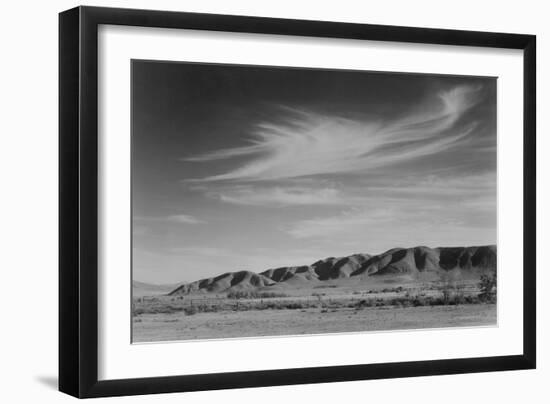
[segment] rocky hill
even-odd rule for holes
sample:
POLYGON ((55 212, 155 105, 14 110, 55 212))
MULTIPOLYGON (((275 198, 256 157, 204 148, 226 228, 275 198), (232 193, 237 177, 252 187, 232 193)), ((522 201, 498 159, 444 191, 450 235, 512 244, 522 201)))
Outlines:
POLYGON ((215 277, 202 279, 194 282, 182 284, 168 294, 172 295, 179 295, 200 292, 225 292, 233 290, 250 290, 274 286, 298 285, 313 282, 320 282, 338 279, 355 277, 358 281, 378 276, 387 275, 416 274, 424 272, 436 272, 453 270, 470 271, 486 271, 496 269, 497 261, 496 245, 472 247, 447 247, 431 248, 422 246, 411 248, 395 248, 378 255, 360 254, 355 254, 345 257, 331 257, 320 260, 310 265, 269 269, 260 273, 248 271, 228 272, 215 277))

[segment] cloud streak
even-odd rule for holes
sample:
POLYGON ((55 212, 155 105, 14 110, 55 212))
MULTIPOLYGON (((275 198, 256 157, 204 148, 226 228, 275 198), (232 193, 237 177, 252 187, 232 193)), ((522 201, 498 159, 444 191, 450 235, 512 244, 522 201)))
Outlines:
POLYGON ((198 224, 205 223, 204 221, 193 216, 184 214, 179 214, 177 215, 172 215, 168 217, 168 220, 179 223, 190 224, 198 224))
POLYGON ((372 206, 399 201, 422 200, 426 201, 434 200, 454 202, 465 199, 494 198, 496 191, 496 174, 493 170, 488 172, 454 177, 433 175, 405 177, 398 180, 382 175, 341 182, 312 179, 305 181, 288 180, 277 184, 225 184, 198 187, 190 186, 195 190, 203 193, 212 199, 236 205, 268 207, 281 207, 306 205, 315 206, 372 206))
POLYGON ((176 215, 158 216, 134 216, 133 219, 134 221, 143 223, 150 222, 163 222, 185 224, 202 224, 207 222, 194 216, 186 214, 174 214, 176 215))
POLYGON ((294 238, 299 239, 318 237, 332 237, 344 234, 355 234, 359 231, 368 229, 368 226, 377 223, 395 220, 395 210, 381 208, 368 211, 355 209, 343 212, 339 215, 303 220, 291 226, 286 232, 294 238))
MULTIPOLYGON (((436 202, 425 203, 424 201, 405 203, 387 204, 390 206, 371 208, 367 207, 347 209, 331 216, 316 217, 295 222, 281 230, 293 238, 299 240, 310 239, 314 241, 329 240, 341 243, 347 240, 356 242, 360 244, 365 240, 375 242, 383 240, 390 241, 388 248, 417 239, 416 243, 425 244, 444 243, 448 240, 470 238, 485 238, 494 232, 494 221, 496 217, 491 218, 487 216, 487 212, 494 212, 494 206, 489 198, 484 198, 474 202, 484 209, 489 209, 484 212, 479 211, 479 206, 472 206, 473 210, 478 210, 478 214, 470 217, 463 215, 464 204, 460 203, 451 207, 447 204, 440 204, 436 202), (479 220, 481 213, 483 220, 479 220)), ((471 201, 466 201, 464 205, 469 205, 471 201)))
POLYGON ((224 173, 194 180, 198 182, 231 181, 260 181, 279 180, 323 174, 338 174, 366 172, 373 169, 416 159, 445 151, 457 145, 475 129, 475 123, 460 127, 457 123, 464 113, 480 101, 480 88, 464 85, 439 93, 430 101, 417 107, 407 115, 390 122, 380 120, 362 121, 288 109, 289 113, 285 120, 275 123, 259 123, 247 145, 219 150, 193 157, 182 159, 189 162, 203 162, 248 157, 247 162, 241 162, 239 166, 224 173))
POLYGON ((289 187, 278 186, 266 188, 242 187, 232 190, 221 191, 217 196, 221 201, 239 205, 262 206, 272 206, 279 207, 297 205, 338 205, 347 204, 350 202, 342 192, 334 188, 319 188, 289 187))

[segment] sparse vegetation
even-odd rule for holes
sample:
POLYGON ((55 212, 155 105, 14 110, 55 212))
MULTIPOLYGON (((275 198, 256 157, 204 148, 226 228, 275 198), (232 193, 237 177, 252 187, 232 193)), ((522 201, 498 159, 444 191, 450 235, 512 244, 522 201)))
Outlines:
POLYGON ((246 291, 245 291, 231 291, 227 294, 227 298, 232 299, 254 299, 275 298, 288 297, 288 295, 283 293, 271 292, 246 291))
POLYGON ((345 289, 341 291, 315 291, 309 290, 310 294, 292 295, 271 291, 251 290, 231 291, 224 294, 198 294, 193 296, 163 297, 139 297, 134 300, 132 310, 134 321, 139 322, 143 315, 170 315, 180 313, 190 317, 199 313, 234 312, 277 310, 315 311, 323 314, 346 310, 353 312, 369 308, 409 308, 429 306, 452 306, 474 304, 489 304, 496 303, 496 274, 483 275, 478 281, 471 279, 467 281, 452 279, 448 273, 443 279, 429 283, 408 284, 403 286, 376 288, 369 290, 345 289))
POLYGON ((315 299, 300 298, 292 299, 276 299, 290 296, 286 295, 278 295, 269 294, 270 299, 255 301, 253 296, 260 296, 265 297, 265 295, 238 294, 234 297, 229 299, 221 298, 201 301, 200 299, 185 301, 178 300, 176 304, 169 300, 164 303, 160 300, 149 301, 139 304, 134 304, 132 316, 136 317, 145 314, 174 314, 182 311, 187 315, 194 315, 198 313, 207 313, 223 311, 276 310, 289 310, 322 309, 321 313, 325 313, 327 309, 341 309, 346 308, 355 310, 374 307, 411 307, 476 304, 485 303, 495 303, 496 297, 494 291, 489 295, 483 293, 475 294, 466 294, 459 289, 440 288, 441 294, 428 296, 424 293, 414 294, 407 292, 399 296, 358 299, 340 298, 329 298, 324 294, 316 293, 312 295, 315 299))
POLYGON ((173 305, 169 303, 163 303, 157 299, 146 301, 148 300, 141 300, 139 305, 134 302, 132 309, 132 313, 134 317, 143 314, 169 314, 181 311, 183 310, 183 307, 173 305))
POLYGON ((184 307, 183 310, 184 311, 186 315, 193 315, 197 313, 199 311, 197 307, 195 306, 191 306, 187 307, 184 307))
MULTIPOLYGON (((175 294, 134 294, 132 309, 134 336, 140 341, 273 335, 421 328, 452 326, 495 324, 496 318, 496 273, 491 273, 489 269, 496 265, 494 248, 484 248, 482 260, 471 261, 475 248, 466 249, 461 259, 457 256, 462 249, 433 250, 433 256, 442 260, 429 260, 430 269, 415 271, 416 260, 402 259, 403 249, 390 253, 404 269, 398 273, 386 272, 378 267, 329 280, 304 278, 300 275, 304 267, 288 268, 284 274, 297 276, 294 282, 286 282, 287 276, 280 278, 278 271, 255 274, 243 271, 190 283, 175 294), (431 268, 432 263, 442 262, 439 267, 431 268)), ((323 266, 334 265, 323 261, 323 266)))
POLYGON ((496 298, 497 278, 496 269, 489 274, 485 274, 481 275, 479 285, 480 292, 478 296, 481 301, 493 303, 496 302, 496 298))
POLYGON ((381 290, 379 291, 382 293, 399 293, 404 291, 405 289, 401 286, 397 287, 389 288, 384 288, 381 290))
POLYGON ((449 305, 472 304, 480 303, 480 299, 475 296, 466 296, 460 293, 458 294, 446 294, 439 297, 432 297, 434 296, 426 297, 416 296, 409 298, 400 297, 392 299, 389 301, 391 305, 396 306, 405 307, 434 306, 449 305))

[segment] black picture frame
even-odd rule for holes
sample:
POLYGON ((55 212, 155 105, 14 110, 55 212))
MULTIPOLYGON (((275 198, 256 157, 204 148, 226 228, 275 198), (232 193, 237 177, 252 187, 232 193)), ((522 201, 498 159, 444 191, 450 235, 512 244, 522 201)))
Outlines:
POLYGON ((533 369, 536 365, 536 149, 535 127, 536 109, 536 36, 528 35, 359 24, 176 12, 86 7, 78 7, 59 13, 59 283, 59 391, 82 398, 236 388, 315 383, 525 369, 533 369), (523 112, 523 181, 524 256, 523 271, 523 351, 521 355, 324 367, 273 370, 98 381, 98 371, 98 128, 98 28, 100 24, 187 29, 381 41, 518 49, 523 50, 524 69, 523 112))

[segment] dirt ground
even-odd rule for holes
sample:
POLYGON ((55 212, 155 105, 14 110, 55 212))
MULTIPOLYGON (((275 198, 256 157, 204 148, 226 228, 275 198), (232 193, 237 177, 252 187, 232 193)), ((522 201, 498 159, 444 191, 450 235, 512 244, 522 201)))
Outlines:
POLYGON ((201 312, 190 315, 182 311, 170 313, 148 313, 133 318, 133 343, 145 342, 246 337, 315 334, 346 332, 454 327, 464 327, 496 325, 497 317, 496 304, 466 304, 450 306, 390 307, 343 308, 328 309, 314 308, 275 310, 251 310, 244 312, 228 310, 213 312, 201 312))

